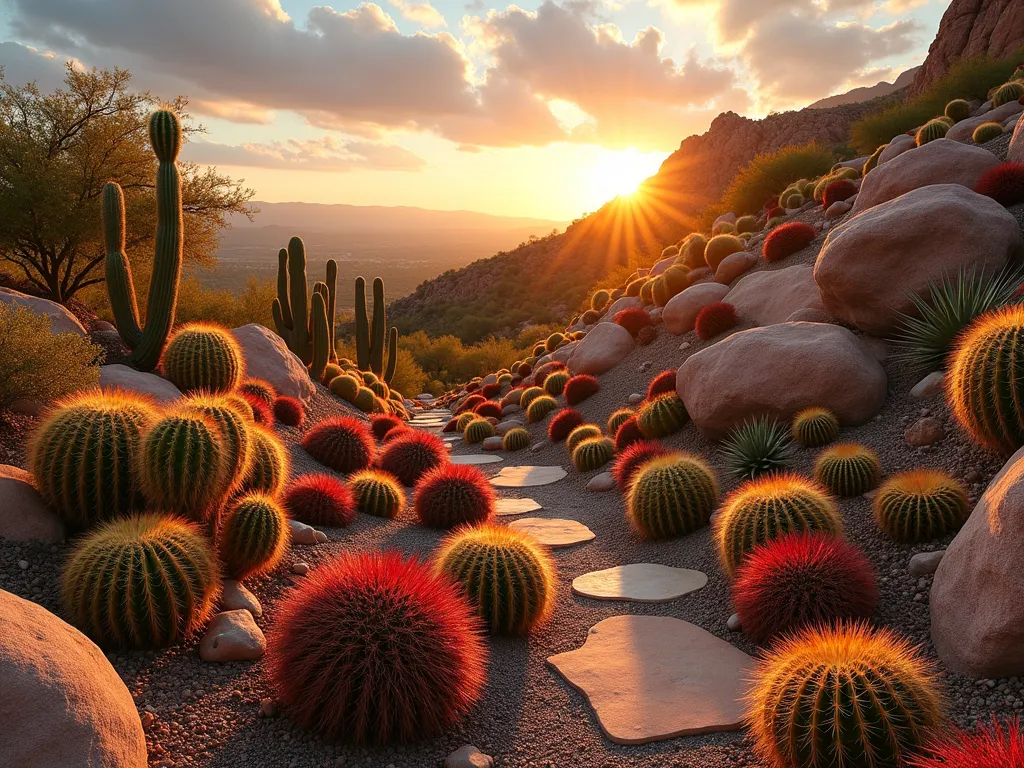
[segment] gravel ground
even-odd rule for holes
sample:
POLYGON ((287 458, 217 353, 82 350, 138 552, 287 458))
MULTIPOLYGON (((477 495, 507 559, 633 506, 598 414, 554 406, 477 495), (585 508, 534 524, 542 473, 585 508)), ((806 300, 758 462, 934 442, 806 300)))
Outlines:
MULTIPOLYGON (((633 536, 626 522, 619 493, 594 494, 584 489, 592 474, 576 474, 562 445, 545 444, 539 451, 503 454, 504 462, 480 467, 488 475, 515 464, 563 465, 570 473, 565 480, 550 486, 500 492, 507 496, 531 496, 545 507, 533 516, 573 518, 591 527, 597 539, 557 553, 559 596, 553 620, 526 639, 491 639, 490 679, 482 701, 453 731, 432 741, 387 749, 359 749, 328 743, 291 725, 286 713, 261 717, 261 700, 273 697, 263 677, 262 663, 205 664, 199 660, 196 641, 158 652, 122 652, 108 655, 143 711, 152 766, 236 766, 421 768, 440 765, 445 756, 467 742, 494 756, 497 765, 519 768, 618 768, 624 766, 711 768, 758 765, 742 732, 679 738, 642 746, 617 746, 604 738, 585 700, 547 666, 546 657, 582 646, 589 628, 602 619, 621 614, 667 615, 691 621, 752 655, 758 651, 744 636, 726 630, 730 609, 727 582, 712 547, 709 528, 674 542, 648 543, 633 536), (653 562, 702 570, 710 577, 705 589, 674 602, 652 605, 595 601, 571 594, 572 578, 593 570, 635 562, 653 562)), ((864 442, 878 452, 887 475, 920 466, 943 468, 965 483, 974 502, 1004 459, 973 446, 956 427, 942 398, 912 403, 906 394, 919 379, 890 358, 884 361, 891 392, 879 417, 863 427, 844 430, 842 439, 864 442), (944 422, 948 436, 931 449, 912 448, 904 440, 905 427, 924 414, 944 422)), ((910 577, 906 565, 914 552, 944 547, 949 541, 936 541, 919 548, 893 543, 876 529, 867 498, 841 500, 840 507, 849 539, 862 547, 878 571, 882 595, 875 620, 913 638, 930 655, 928 594, 931 579, 910 577)), ((280 597, 299 579, 288 572, 293 561, 316 565, 344 552, 386 547, 428 556, 441 534, 417 526, 408 511, 397 522, 361 517, 347 529, 324 529, 331 541, 315 547, 295 546, 276 572, 248 584, 264 605, 260 626, 271 636, 280 597)), ((661 330, 652 345, 637 348, 612 372, 601 377, 602 391, 576 407, 599 425, 662 370, 675 368, 706 344, 691 333, 677 338, 661 330)), ((58 572, 70 547, 0 543, 0 586, 58 612, 58 572)), ((1024 710, 1024 685, 1019 679, 979 681, 943 673, 949 714, 960 726, 1024 710)), ((690 426, 665 441, 670 447, 697 452, 722 469, 716 449, 690 426)), ((23 465, 24 456, 12 444, 12 435, 23 434, 27 424, 0 418, 0 449, 9 451, 7 461, 23 465)), ((309 423, 346 408, 321 390, 312 401, 309 423)), ((293 444, 293 471, 324 470, 293 444)), ((808 249, 772 269, 814 260, 821 238, 808 249)), ((809 473, 816 453, 799 451, 792 468, 809 473)), ((545 442, 546 423, 527 426, 536 442, 545 442)), ((300 430, 281 428, 280 434, 292 444, 300 437, 300 430)), ((454 453, 475 452, 480 448, 457 446, 454 453)), ((723 477, 723 494, 735 485, 723 477)), ((810 221, 821 214, 803 214, 810 221)))

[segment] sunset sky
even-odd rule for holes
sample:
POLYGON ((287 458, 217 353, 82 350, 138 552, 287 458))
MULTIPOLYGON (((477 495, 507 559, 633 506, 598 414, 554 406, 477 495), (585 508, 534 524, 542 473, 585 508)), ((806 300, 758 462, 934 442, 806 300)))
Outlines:
POLYGON ((295 0, 0 0, 0 64, 13 84, 36 78, 43 89, 58 85, 67 58, 88 66, 123 66, 133 71, 135 84, 165 98, 184 93, 209 133, 186 148, 186 157, 245 178, 260 200, 418 206, 561 219, 575 218, 651 174, 686 135, 703 132, 716 114, 726 109, 755 117, 893 77, 922 60, 949 0, 567 0, 495 7, 480 0, 387 0, 329 6, 295 0))

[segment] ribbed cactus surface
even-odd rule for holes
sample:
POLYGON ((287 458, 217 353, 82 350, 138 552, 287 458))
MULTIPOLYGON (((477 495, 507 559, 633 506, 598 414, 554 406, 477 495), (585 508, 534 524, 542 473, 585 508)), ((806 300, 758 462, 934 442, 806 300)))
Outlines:
POLYGON ((398 329, 393 326, 388 334, 386 327, 385 292, 383 280, 378 277, 373 281, 373 319, 368 316, 365 291, 365 279, 358 277, 355 283, 355 312, 357 364, 362 371, 370 371, 383 378, 385 383, 390 383, 393 377, 397 361, 398 329), (385 364, 385 347, 387 347, 387 359, 385 364))
POLYGON ((797 442, 806 447, 819 447, 832 442, 839 437, 840 425, 836 417, 830 410, 819 407, 811 407, 798 412, 794 418, 792 429, 793 437, 797 442))
POLYGON ((240 347, 232 334, 226 328, 210 323, 188 323, 176 330, 167 345, 161 364, 165 376, 181 390, 187 392, 202 390, 212 392, 229 392, 237 388, 243 379, 245 370, 244 360, 240 347))
POLYGON ((881 466, 877 455, 868 447, 854 443, 840 443, 825 450, 818 458, 815 465, 815 478, 833 494, 842 497, 859 496, 875 488, 878 484, 881 474, 881 466))
POLYGON ((502 445, 503 450, 508 451, 520 451, 530 446, 530 434, 526 429, 520 428, 513 428, 506 433, 503 438, 502 445))
POLYGON ((714 473, 698 456, 684 453, 674 453, 654 458, 647 462, 634 474, 626 499, 627 517, 632 526, 642 537, 650 539, 669 539, 689 534, 708 524, 718 500, 718 485, 714 473))
POLYGON ((589 472, 604 466, 613 458, 615 450, 613 441, 605 437, 594 437, 581 441, 572 452, 572 461, 575 468, 578 472, 589 472))
POLYGON ((587 423, 579 425, 571 431, 565 441, 566 447, 571 457, 579 444, 587 439, 598 438, 603 434, 599 426, 587 423))
POLYGON ((647 402, 641 407, 637 416, 637 424, 644 437, 648 439, 654 439, 667 437, 682 428, 689 418, 683 403, 676 393, 671 392, 659 396, 647 402))
POLYGON ((935 539, 957 531, 966 519, 969 512, 969 501, 964 487, 943 471, 929 469, 917 469, 894 476, 880 487, 874 501, 874 513, 880 528, 891 537, 900 541, 915 543, 935 539))
POLYGON ((288 478, 290 465, 289 455, 274 432, 270 429, 259 425, 254 425, 251 429, 252 448, 249 470, 239 488, 240 491, 261 492, 275 497, 280 494, 288 478))
POLYGON ((394 519, 405 507, 406 498, 404 489, 394 476, 388 473, 375 470, 365 470, 352 474, 348 479, 348 484, 360 512, 381 518, 394 519))
POLYGON ((271 570, 280 560, 286 551, 289 539, 289 531, 285 512, 272 497, 261 493, 251 493, 239 497, 232 502, 224 515, 218 540, 220 556, 228 574, 239 579, 271 570))
POLYGON ((230 487, 239 484, 248 473, 251 457, 251 425, 242 411, 225 396, 197 393, 186 397, 181 404, 184 411, 200 413, 214 423, 219 433, 225 452, 225 470, 228 474, 227 481, 230 487))

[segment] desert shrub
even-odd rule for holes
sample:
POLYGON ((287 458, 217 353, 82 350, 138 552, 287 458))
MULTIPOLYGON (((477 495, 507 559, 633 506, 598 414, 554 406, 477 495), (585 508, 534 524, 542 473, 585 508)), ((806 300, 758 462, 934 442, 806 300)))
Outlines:
POLYGON ((774 228, 763 241, 762 254, 766 262, 774 262, 784 259, 810 245, 818 234, 814 226, 801 222, 790 222, 774 228))
POLYGON ((0 410, 20 399, 28 399, 49 402, 77 391, 97 387, 99 379, 99 364, 103 358, 103 350, 75 333, 55 334, 51 331, 51 321, 47 316, 35 314, 27 308, 15 307, 0 301, 0 410))
POLYGON ((955 480, 947 474, 937 470, 919 469, 893 476, 880 487, 874 501, 874 514, 879 527, 893 539, 911 543, 917 543, 938 538, 957 531, 966 519, 969 511, 969 503, 965 489, 955 480))
POLYGON ((987 196, 1004 206, 1012 206, 1024 202, 1024 163, 1005 162, 983 173, 976 183, 975 192, 987 196))
POLYGON ((392 743, 427 738, 453 725, 481 697, 486 680, 487 651, 473 610, 450 579, 396 553, 347 555, 314 569, 279 605, 267 652, 269 675, 279 700, 287 706, 290 717, 332 739, 358 743, 392 743))
POLYGON ((877 456, 869 447, 855 443, 839 443, 825 450, 818 458, 815 464, 815 478, 833 494, 843 497, 859 496, 875 488, 881 475, 881 466, 877 456))
POLYGON ((742 479, 751 479, 783 470, 788 465, 793 453, 792 439, 788 430, 771 417, 761 416, 746 421, 733 429, 722 443, 720 448, 728 470, 733 476, 742 479))
POLYGON ((737 322, 735 307, 727 302, 714 302, 704 307, 697 315, 695 323, 695 329, 699 338, 706 340, 713 338, 734 327, 737 322))
POLYGON ((834 156, 830 150, 820 144, 786 147, 774 152, 758 155, 737 174, 724 194, 720 207, 724 210, 731 210, 740 215, 757 213, 770 196, 776 195, 794 179, 816 177, 829 171, 834 162, 834 156))

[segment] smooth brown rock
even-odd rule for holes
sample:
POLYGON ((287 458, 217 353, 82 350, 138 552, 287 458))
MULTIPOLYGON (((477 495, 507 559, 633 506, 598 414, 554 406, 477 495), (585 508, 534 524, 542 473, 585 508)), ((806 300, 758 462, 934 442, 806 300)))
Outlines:
POLYGON ((31 473, 12 465, 0 464, 0 538, 12 541, 38 541, 46 543, 59 543, 65 540, 65 527, 55 512, 47 506, 37 491, 31 473))
POLYGON ((744 710, 743 697, 754 662, 748 655, 691 623, 665 616, 617 616, 604 620, 592 627, 582 648, 550 657, 548 661, 571 685, 583 693, 594 710, 604 734, 617 744, 641 744, 680 736, 741 729, 744 710))
POLYGON ((829 314, 874 336, 889 337, 897 330, 900 313, 916 312, 908 294, 927 296, 931 284, 962 269, 999 270, 1019 249, 1022 237, 1016 220, 1003 206, 960 185, 944 184, 919 188, 851 217, 830 232, 814 266, 814 277, 818 285, 824 308, 829 314))
POLYGON ((614 368, 634 347, 634 340, 627 329, 612 322, 603 322, 598 324, 575 346, 566 363, 571 375, 587 374, 598 375, 614 368))
POLYGON ((262 657, 266 649, 266 640, 262 632, 256 624, 250 611, 245 609, 239 609, 220 613, 213 617, 200 642, 200 657, 207 662, 253 661, 262 657))
POLYGON ((1007 153, 1007 161, 1012 162, 1024 162, 1024 120, 1019 120, 1015 126, 1009 147, 1007 153))
POLYGON ((743 277, 723 300, 735 307, 737 315, 742 321, 764 326, 786 322, 793 313, 806 309, 822 310, 822 304, 818 288, 813 276, 813 268, 809 265, 794 265, 783 269, 758 272, 743 277))
POLYGON ((758 258, 756 254, 745 251, 729 254, 719 265, 715 273, 715 282, 725 285, 729 284, 756 265, 758 258))
POLYGON ((885 164, 904 153, 917 147, 914 137, 901 134, 893 138, 879 156, 878 166, 885 164))
POLYGON ((508 523, 509 527, 514 528, 528 534, 544 545, 554 548, 565 548, 586 542, 595 538, 595 534, 585 525, 575 520, 535 518, 520 518, 508 523))
POLYGON ((965 524, 946 550, 936 571, 930 597, 932 638, 939 657, 951 670, 975 677, 998 678, 1024 675, 1024 570, 1020 564, 1024 541, 1024 450, 1020 449, 1009 459, 987 488, 965 524))
POLYGON ((470 745, 466 745, 455 751, 446 758, 444 764, 444 768, 492 768, 494 764, 493 758, 483 753, 477 747, 470 745))
POLYGON ((146 768, 147 760, 145 736, 136 706, 128 689, 98 647, 77 630, 39 606, 0 589, 0 766, 15 768, 146 768))
POLYGON ((701 589, 707 584, 707 576, 699 571, 649 563, 638 563, 619 566, 584 574, 575 578, 572 583, 573 592, 584 597, 603 600, 619 600, 648 603, 658 603, 671 601, 701 589))
POLYGON ((944 428, 942 422, 934 417, 925 417, 917 421, 908 428, 905 433, 906 442, 910 445, 916 447, 929 446, 942 440, 945 436, 944 428))
POLYGON ((258 599, 244 585, 233 579, 225 579, 220 599, 220 605, 223 611, 232 611, 242 609, 249 611, 256 618, 262 617, 262 607, 258 599))
POLYGON ((842 425, 856 426, 867 422, 879 411, 886 397, 887 381, 884 370, 852 332, 837 325, 814 323, 783 323, 739 332, 690 356, 677 371, 676 390, 701 433, 713 440, 720 440, 734 427, 753 416, 768 415, 788 424, 799 410, 818 405, 833 410, 842 425))
POLYGON ((909 397, 914 400, 922 400, 937 396, 942 395, 944 390, 944 373, 940 371, 936 371, 927 375, 910 390, 909 397))
POLYGON ((482 455, 484 454, 465 454, 450 457, 450 462, 454 464, 473 465, 480 465, 492 463, 497 463, 503 461, 502 457, 492 454, 482 455))
POLYGON ((729 292, 728 286, 715 282, 694 284, 669 300, 663 309, 662 317, 666 330, 674 334, 682 334, 693 330, 697 315, 708 305, 723 300, 729 292))
POLYGON ((1004 123, 1009 120, 1020 115, 1024 107, 1015 100, 999 107, 990 110, 983 114, 961 121, 952 127, 946 134, 946 139, 961 142, 965 142, 972 139, 974 131, 981 125, 988 122, 1004 123))
POLYGON ((105 390, 127 390, 153 399, 158 403, 164 404, 171 403, 181 398, 181 393, 174 384, 158 375, 136 370, 128 366, 120 364, 112 364, 100 366, 99 386, 105 390))
POLYGON ((495 516, 509 516, 522 514, 535 511, 542 509, 542 506, 534 500, 529 498, 498 498, 495 503, 495 516))
POLYGON ((611 472, 606 471, 598 474, 591 478, 586 485, 587 490, 593 492, 605 492, 613 490, 616 486, 615 480, 611 472))
POLYGON ((10 288, 0 287, 0 302, 8 305, 11 309, 21 307, 27 309, 36 315, 43 315, 50 319, 50 329, 54 334, 71 333, 81 336, 87 335, 85 329, 72 312, 62 305, 47 299, 29 295, 10 288))
POLYGON ((241 347, 248 376, 263 379, 272 385, 278 394, 292 397, 305 401, 313 395, 315 388, 307 370, 298 356, 291 352, 282 338, 269 329, 261 325, 253 323, 231 330, 241 347))

